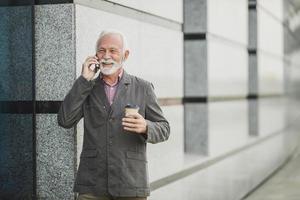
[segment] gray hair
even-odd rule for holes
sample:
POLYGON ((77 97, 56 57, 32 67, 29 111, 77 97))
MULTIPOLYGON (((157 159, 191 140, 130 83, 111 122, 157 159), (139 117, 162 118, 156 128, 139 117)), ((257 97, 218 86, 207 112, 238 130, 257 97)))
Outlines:
POLYGON ((117 30, 111 29, 106 29, 108 30, 103 30, 100 34, 98 39, 96 43, 96 53, 98 50, 98 48, 101 40, 105 35, 116 34, 120 36, 122 40, 123 45, 122 52, 124 54, 126 50, 129 50, 127 40, 124 34, 121 32, 117 30))

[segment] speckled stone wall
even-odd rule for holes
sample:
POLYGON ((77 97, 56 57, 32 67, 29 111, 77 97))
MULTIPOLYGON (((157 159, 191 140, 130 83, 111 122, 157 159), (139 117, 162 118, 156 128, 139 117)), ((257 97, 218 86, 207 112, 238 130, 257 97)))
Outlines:
POLYGON ((74 144, 74 129, 64 129, 58 126, 57 121, 56 115, 52 114, 39 114, 36 116, 37 128, 36 126, 37 140, 37 145, 36 149, 37 153, 37 195, 39 199, 59 200, 64 199, 70 199, 74 198, 73 189, 74 179, 75 161, 75 157, 74 155, 76 152, 74 144))
POLYGON ((208 106, 207 104, 199 103, 188 103, 190 104, 185 104, 184 108, 185 110, 185 122, 184 120, 186 133, 185 136, 185 152, 192 154, 201 155, 208 155, 209 151, 208 121, 208 106))
MULTIPOLYGON (((39 5, 35 6, 35 46, 36 88, 36 101, 62 101, 74 82, 75 78, 75 57, 74 4, 58 4, 56 5, 39 5)), ((70 199, 74 198, 73 188, 76 166, 76 160, 75 133, 74 129, 64 129, 58 126, 56 114, 46 114, 36 114, 36 135, 37 167, 37 193, 38 199, 49 199, 53 200, 70 199)))
MULTIPOLYGON (((187 99, 199 99, 206 100, 209 94, 208 87, 209 89, 208 68, 208 40, 206 39, 207 25, 207 0, 188 0, 184 2, 184 24, 183 28, 184 36, 184 94, 187 99)), ((185 134, 184 143, 186 153, 200 155, 208 155, 209 151, 208 119, 208 104, 206 101, 202 102, 192 102, 188 101, 184 103, 184 107, 185 115, 184 113, 185 134)))
MULTIPOLYGON (((258 84, 259 86, 258 79, 258 66, 257 45, 258 41, 257 40, 257 16, 256 1, 249 0, 248 3, 248 59, 248 94, 251 96, 256 97, 258 94, 258 84)), ((249 135, 252 136, 258 136, 259 134, 259 99, 249 99, 248 101, 248 105, 249 135)))
POLYGON ((57 5, 41 5, 35 6, 35 55, 36 77, 36 100, 62 100, 73 84, 75 77, 75 47, 74 12, 74 4, 59 4, 57 5))
POLYGON ((255 99, 250 99, 248 102, 248 120, 249 126, 248 124, 249 131, 249 135, 252 136, 258 136, 259 132, 259 122, 258 117, 259 113, 259 100, 255 99))

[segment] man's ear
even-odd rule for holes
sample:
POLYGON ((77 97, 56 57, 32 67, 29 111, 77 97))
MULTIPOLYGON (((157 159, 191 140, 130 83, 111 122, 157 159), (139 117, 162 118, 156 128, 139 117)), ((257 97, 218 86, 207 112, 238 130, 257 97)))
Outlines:
POLYGON ((124 61, 126 61, 129 55, 129 50, 126 50, 124 54, 124 61))

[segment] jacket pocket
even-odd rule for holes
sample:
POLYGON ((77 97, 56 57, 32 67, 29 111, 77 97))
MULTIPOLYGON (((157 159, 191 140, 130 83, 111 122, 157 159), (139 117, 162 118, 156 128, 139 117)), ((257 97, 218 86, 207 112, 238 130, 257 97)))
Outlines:
POLYGON ((143 153, 136 152, 132 151, 127 151, 126 153, 126 157, 130 159, 133 159, 142 161, 146 162, 146 160, 143 154, 143 153))
POLYGON ((126 170, 126 180, 127 184, 131 187, 145 188, 149 187, 148 178, 147 162, 145 157, 144 153, 128 151, 126 153, 126 165, 127 163, 126 170))
POLYGON ((83 150, 80 157, 80 163, 77 175, 76 181, 79 185, 83 185, 90 186, 96 185, 97 165, 96 160, 97 162, 97 156, 98 152, 97 149, 83 149, 83 150))

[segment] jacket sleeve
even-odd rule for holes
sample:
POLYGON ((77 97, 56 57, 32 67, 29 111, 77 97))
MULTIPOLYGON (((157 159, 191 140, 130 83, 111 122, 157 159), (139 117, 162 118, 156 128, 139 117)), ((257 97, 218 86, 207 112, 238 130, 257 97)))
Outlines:
POLYGON ((70 128, 77 124, 77 123, 83 116, 83 104, 86 98, 90 93, 93 87, 94 83, 93 81, 88 81, 82 76, 80 76, 75 82, 72 87, 68 94, 66 96, 60 107, 57 117, 58 123, 61 126, 65 128, 70 128))
POLYGON ((153 143, 157 143, 165 141, 169 138, 170 132, 170 127, 168 122, 164 116, 162 111, 159 105, 158 104, 156 96, 153 89, 153 85, 149 83, 149 84, 146 91, 146 104, 145 117, 147 124, 147 131, 146 142, 153 143))

